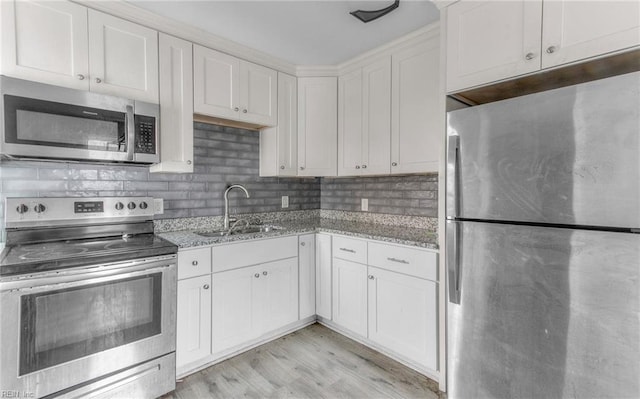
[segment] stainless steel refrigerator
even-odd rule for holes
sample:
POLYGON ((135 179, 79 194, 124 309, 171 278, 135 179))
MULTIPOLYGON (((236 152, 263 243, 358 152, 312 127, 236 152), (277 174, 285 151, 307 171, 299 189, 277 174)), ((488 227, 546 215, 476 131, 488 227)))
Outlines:
POLYGON ((448 302, 447 311, 447 398, 640 398, 640 73, 633 73, 456 111, 448 112, 446 253, 448 302))

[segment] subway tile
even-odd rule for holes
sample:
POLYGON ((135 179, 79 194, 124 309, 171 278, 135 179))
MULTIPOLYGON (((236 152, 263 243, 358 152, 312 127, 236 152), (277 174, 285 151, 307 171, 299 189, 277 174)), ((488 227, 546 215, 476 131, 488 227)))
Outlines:
POLYGON ((65 168, 55 169, 40 169, 38 172, 38 179, 41 180, 96 180, 98 177, 98 171, 94 169, 71 169, 65 168))
MULTIPOLYGON (((90 190, 101 191, 116 191, 125 189, 126 190, 133 190, 126 187, 126 184, 131 182, 124 183, 121 181, 111 181, 89 180, 74 180, 68 182, 68 186, 69 190, 76 191, 90 190)), ((141 189, 136 186, 135 191, 141 189)), ((135 184, 137 182, 132 182, 135 184)))
POLYGON ((38 170, 30 168, 22 167, 10 167, 0 166, 0 178, 3 180, 37 180, 38 176, 38 170))
POLYGON ((124 182, 124 190, 132 190, 153 191, 168 191, 168 182, 142 181, 132 182, 124 182))
POLYGON ((32 191, 37 190, 38 192, 59 191, 75 190, 74 188, 70 188, 67 181, 57 180, 49 181, 51 180, 2 180, 2 188, 4 192, 15 191, 32 191))

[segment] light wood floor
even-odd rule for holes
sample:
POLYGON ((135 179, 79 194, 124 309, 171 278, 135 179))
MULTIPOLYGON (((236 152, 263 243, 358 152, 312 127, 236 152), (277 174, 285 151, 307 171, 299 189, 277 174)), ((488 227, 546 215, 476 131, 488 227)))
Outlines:
POLYGON ((256 348, 189 376, 177 384, 176 392, 165 395, 162 399, 239 398, 403 398, 438 399, 437 383, 389 358, 319 324, 315 324, 256 348))

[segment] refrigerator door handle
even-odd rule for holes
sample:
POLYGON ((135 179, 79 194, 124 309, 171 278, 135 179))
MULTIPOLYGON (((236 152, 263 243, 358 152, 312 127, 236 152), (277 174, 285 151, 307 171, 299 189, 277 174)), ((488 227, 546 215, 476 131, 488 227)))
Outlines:
POLYGON ((448 137, 447 167, 446 171, 447 185, 446 210, 447 218, 454 218, 459 216, 460 202, 458 188, 459 184, 458 167, 459 163, 458 159, 459 153, 459 135, 452 135, 448 137))
POLYGON ((451 220, 447 220, 446 225, 446 256, 447 274, 449 297, 449 302, 456 304, 460 304, 461 295, 460 278, 460 266, 461 256, 459 247, 460 245, 460 236, 459 222, 451 220))

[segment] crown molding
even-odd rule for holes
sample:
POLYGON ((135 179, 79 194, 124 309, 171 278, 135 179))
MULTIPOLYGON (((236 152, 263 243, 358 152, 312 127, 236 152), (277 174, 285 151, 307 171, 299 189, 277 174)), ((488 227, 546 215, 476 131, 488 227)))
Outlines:
POLYGON ((454 3, 458 2, 460 0, 432 0, 432 3, 440 10, 444 9, 445 8, 454 3))
POLYGON ((189 25, 156 14, 121 0, 102 1, 84 0, 72 0, 73 2, 150 28, 188 41, 226 53, 233 56, 290 74, 296 74, 296 66, 288 62, 268 54, 189 25))

